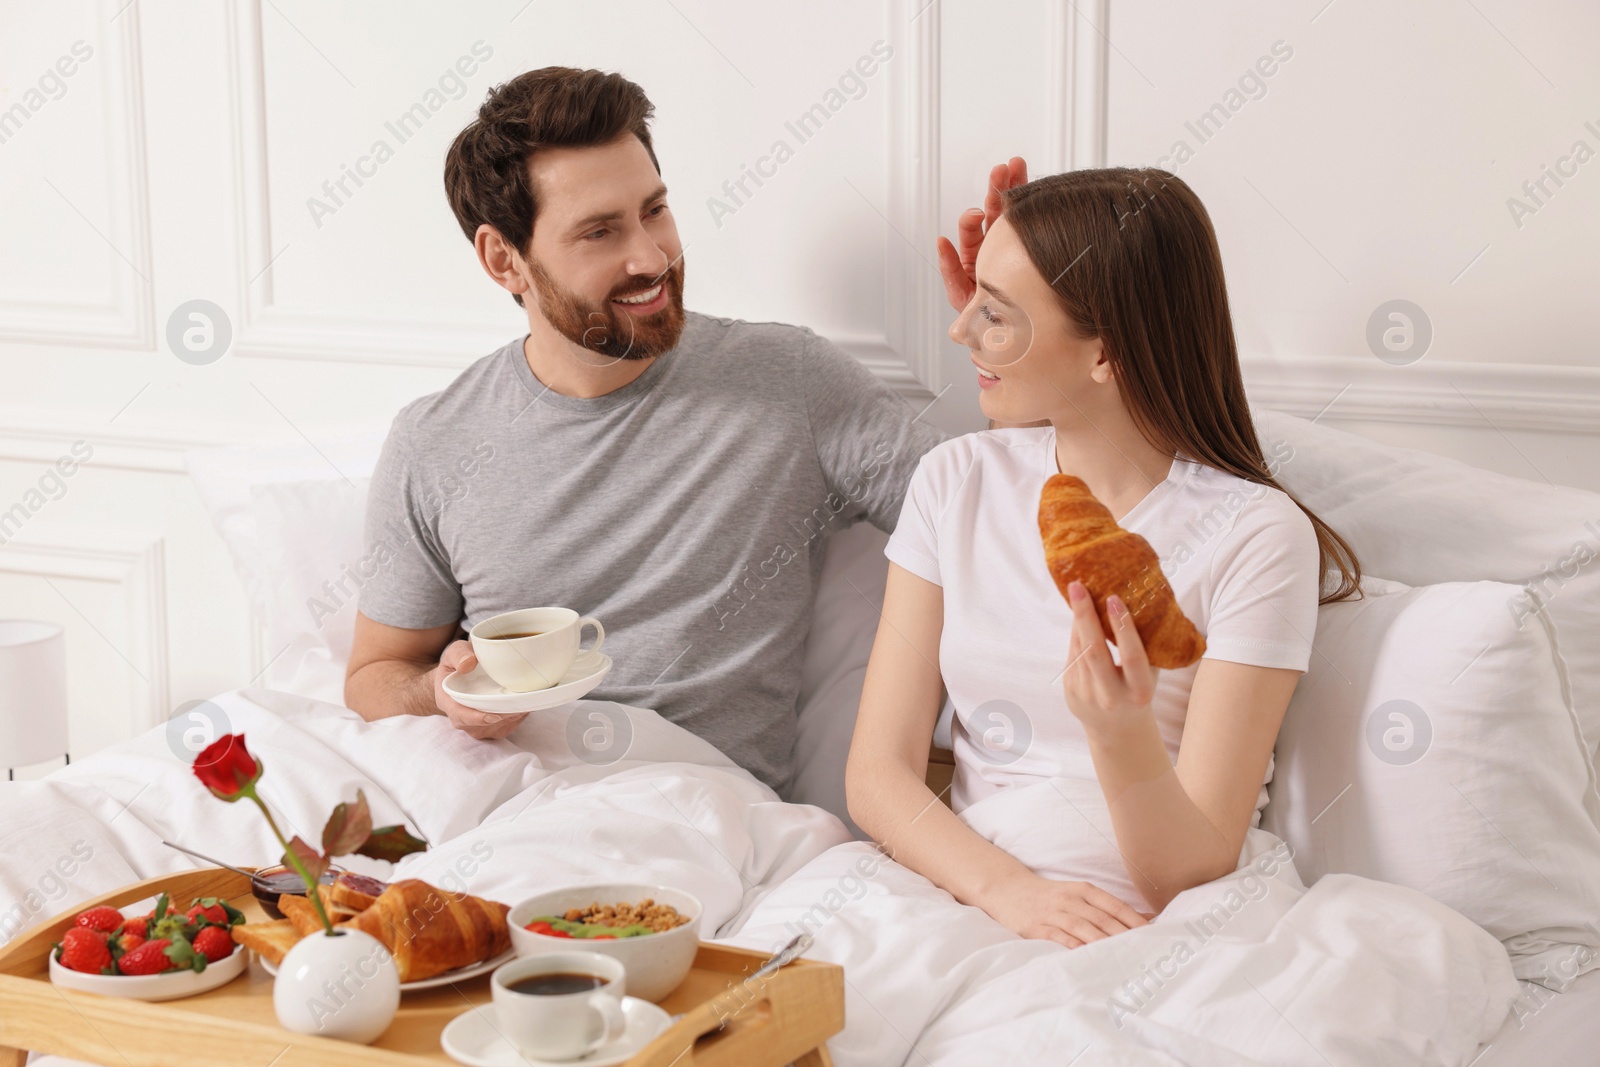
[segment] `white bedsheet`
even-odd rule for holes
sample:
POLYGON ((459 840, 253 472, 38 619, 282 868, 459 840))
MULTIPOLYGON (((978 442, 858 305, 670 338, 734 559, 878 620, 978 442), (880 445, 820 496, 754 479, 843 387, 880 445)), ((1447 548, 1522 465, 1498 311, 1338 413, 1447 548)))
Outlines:
MULTIPOLYGON (((765 899, 731 942, 764 949, 808 928, 818 939, 808 956, 843 964, 847 979, 847 1028, 828 1044, 838 1067, 902 1064, 930 1067, 989 1064, 1186 1065, 1193 1067, 1468 1064, 1505 1018, 1519 991, 1503 948, 1491 936, 1455 912, 1412 890, 1349 875, 1327 875, 1308 891, 1288 863, 1289 847, 1265 831, 1253 830, 1245 848, 1252 861, 1233 874, 1178 896, 1151 925, 1072 950, 1041 940, 1024 940, 863 842, 841 845, 812 861, 765 899)), ((962 812, 968 823, 993 840, 999 828, 985 823, 1016 816, 984 801, 962 812)), ((1030 864, 1062 868, 1076 844, 1062 842, 1063 857, 1029 857, 1030 864)), ((1035 819, 1061 817, 1043 804, 1035 819)))

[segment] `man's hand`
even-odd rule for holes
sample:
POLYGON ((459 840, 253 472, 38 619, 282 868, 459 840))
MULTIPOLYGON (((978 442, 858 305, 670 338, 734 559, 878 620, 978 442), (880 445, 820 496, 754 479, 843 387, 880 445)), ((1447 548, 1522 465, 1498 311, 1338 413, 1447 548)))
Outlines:
POLYGON ((494 715, 471 709, 455 701, 443 689, 444 679, 457 671, 470 671, 477 665, 468 640, 453 640, 461 632, 456 621, 426 629, 407 629, 379 623, 358 611, 346 678, 345 703, 368 721, 399 715, 445 715, 455 727, 478 739, 505 738, 526 718, 526 714, 494 715))
POLYGON ((455 672, 470 672, 478 664, 470 643, 465 640, 458 640, 447 646, 441 655, 439 665, 430 674, 435 702, 439 710, 447 716, 455 727, 478 739, 496 739, 506 737, 526 718, 526 714, 494 714, 482 712, 462 705, 450 697, 443 687, 444 679, 455 672))
POLYGON ((997 164, 991 171, 983 208, 970 208, 958 218, 959 253, 948 238, 941 236, 937 239, 939 267, 946 289, 948 301, 959 312, 970 302, 976 286, 975 275, 976 258, 984 236, 1002 210, 1001 192, 1027 183, 1026 163, 1021 157, 1012 157, 1007 163, 997 164))

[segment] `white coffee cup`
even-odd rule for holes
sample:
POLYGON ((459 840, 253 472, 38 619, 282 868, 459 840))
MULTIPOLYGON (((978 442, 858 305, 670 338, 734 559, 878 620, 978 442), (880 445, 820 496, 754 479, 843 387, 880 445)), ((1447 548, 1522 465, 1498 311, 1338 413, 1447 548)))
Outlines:
POLYGON ((593 647, 583 651, 587 658, 598 653, 604 642, 604 629, 599 621, 563 607, 538 607, 503 613, 484 620, 472 627, 469 637, 475 655, 485 672, 498 684, 511 692, 531 692, 552 687, 571 669, 579 657, 582 627, 592 625, 597 633, 593 647), (531 636, 507 637, 515 634, 527 634, 531 636))
POLYGON ((628 1023, 620 1005, 625 994, 626 967, 616 959, 589 951, 565 951, 513 960, 494 970, 491 984, 498 1030, 525 1055, 543 1059, 577 1059, 623 1037, 628 1023), (511 988, 515 983, 538 976, 564 973, 591 976, 602 981, 598 988, 568 993, 519 992, 511 988))

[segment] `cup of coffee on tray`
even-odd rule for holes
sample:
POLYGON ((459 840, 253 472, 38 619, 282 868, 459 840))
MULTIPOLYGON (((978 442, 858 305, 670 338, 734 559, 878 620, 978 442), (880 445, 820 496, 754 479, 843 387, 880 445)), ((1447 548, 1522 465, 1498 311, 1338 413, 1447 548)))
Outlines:
POLYGON ((495 615, 474 625, 469 635, 474 654, 485 672, 499 685, 511 692, 531 692, 556 686, 579 658, 582 628, 592 625, 596 632, 594 644, 582 654, 592 658, 604 643, 604 629, 599 621, 563 607, 536 607, 495 615))
POLYGON ((498 1031, 524 1055, 544 1059, 577 1059, 622 1038, 628 1026, 621 1007, 625 991, 625 968, 619 960, 593 952, 573 951, 521 958, 496 968, 490 981, 498 1031))

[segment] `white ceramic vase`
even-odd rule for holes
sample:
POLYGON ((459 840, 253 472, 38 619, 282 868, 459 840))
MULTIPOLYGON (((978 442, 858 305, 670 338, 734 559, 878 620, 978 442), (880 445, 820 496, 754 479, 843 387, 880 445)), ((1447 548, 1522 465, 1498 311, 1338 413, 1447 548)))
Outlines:
POLYGON ((374 1040, 387 1028, 397 1012, 400 998, 399 975, 389 952, 380 941, 360 931, 344 930, 333 936, 319 930, 295 943, 279 966, 273 991, 274 1007, 279 1022, 286 1030, 366 1044, 374 1040))

